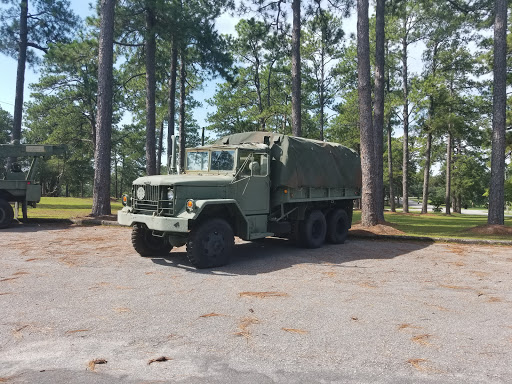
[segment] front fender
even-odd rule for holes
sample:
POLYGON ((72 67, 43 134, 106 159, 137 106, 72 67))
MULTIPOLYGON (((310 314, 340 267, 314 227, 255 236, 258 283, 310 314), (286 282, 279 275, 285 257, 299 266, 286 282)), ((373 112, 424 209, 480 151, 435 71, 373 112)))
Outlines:
MULTIPOLYGON (((249 224, 247 219, 243 213, 237 201, 233 199, 211 199, 207 200, 196 200, 194 210, 190 212, 189 211, 185 212, 190 219, 195 220, 201 219, 208 216, 210 211, 212 213, 217 212, 217 208, 221 207, 226 209, 232 221, 233 229, 236 235, 244 239, 249 239, 249 224), (188 216, 188 215, 192 215, 193 217, 188 216)), ((183 217, 181 213, 179 216, 183 217)))

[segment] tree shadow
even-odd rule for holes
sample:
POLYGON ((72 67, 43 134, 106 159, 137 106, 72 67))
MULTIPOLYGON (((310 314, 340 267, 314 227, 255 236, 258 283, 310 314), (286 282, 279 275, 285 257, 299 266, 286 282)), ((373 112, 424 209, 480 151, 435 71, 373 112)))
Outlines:
POLYGON ((335 245, 327 244, 318 249, 306 249, 297 247, 292 241, 278 238, 267 238, 256 242, 245 242, 235 245, 233 254, 229 264, 222 267, 206 269, 196 269, 189 262, 183 247, 170 253, 167 257, 151 258, 152 262, 159 265, 184 269, 195 273, 233 276, 242 275, 255 275, 269 273, 288 268, 300 264, 327 264, 331 267, 354 268, 348 264, 359 260, 380 259, 390 259, 428 247, 434 241, 411 241, 368 239, 351 239, 342 244, 335 245))

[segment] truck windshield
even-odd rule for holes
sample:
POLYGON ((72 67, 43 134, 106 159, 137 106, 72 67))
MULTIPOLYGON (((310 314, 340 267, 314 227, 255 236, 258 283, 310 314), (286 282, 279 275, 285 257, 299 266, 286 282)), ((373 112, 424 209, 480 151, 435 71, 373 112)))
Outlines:
POLYGON ((211 151, 211 170, 220 171, 229 171, 233 170, 234 166, 235 152, 234 150, 221 150, 217 151, 211 151))
POLYGON ((208 156, 209 152, 205 151, 199 151, 197 152, 187 152, 187 165, 186 169, 193 171, 208 171, 208 156))

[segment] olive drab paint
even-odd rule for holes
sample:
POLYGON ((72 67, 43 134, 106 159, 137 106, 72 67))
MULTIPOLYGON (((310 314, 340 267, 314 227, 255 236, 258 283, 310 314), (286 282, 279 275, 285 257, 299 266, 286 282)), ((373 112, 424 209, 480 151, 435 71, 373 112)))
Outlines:
POLYGON ((231 251, 232 236, 237 236, 245 240, 252 240, 269 236, 279 236, 293 238, 306 237, 305 246, 313 247, 324 242, 324 238, 345 240, 343 234, 350 226, 353 202, 361 196, 361 171, 359 157, 355 152, 339 144, 330 143, 263 132, 250 132, 224 137, 212 145, 186 149, 185 173, 142 177, 135 180, 125 206, 118 214, 119 224, 137 227, 136 240, 131 236, 137 250, 143 247, 144 242, 148 241, 145 254, 150 252, 150 245, 165 250, 186 244, 190 261, 199 268, 223 265, 229 261, 224 253, 231 251), (314 241, 306 240, 315 236, 322 236, 314 241), (222 228, 217 231, 212 221, 222 228), (336 230, 340 232, 339 237, 333 234, 336 230), (337 228, 326 227, 329 223, 337 228), (320 220, 315 225, 311 220, 320 220))

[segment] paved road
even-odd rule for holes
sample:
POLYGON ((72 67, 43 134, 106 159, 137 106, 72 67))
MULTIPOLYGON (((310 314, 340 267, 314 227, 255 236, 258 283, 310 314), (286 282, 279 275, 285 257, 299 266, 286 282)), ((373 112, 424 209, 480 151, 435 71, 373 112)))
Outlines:
POLYGON ((512 253, 510 247, 352 240, 342 245, 313 250, 297 249, 284 240, 270 239, 256 243, 241 243, 235 247, 237 256, 229 266, 212 270, 197 271, 187 262, 183 247, 166 258, 140 258, 129 245, 129 229, 116 227, 79 227, 21 226, 0 232, 0 382, 17 383, 336 383, 507 383, 512 375, 512 253), (148 363, 158 357, 168 357, 167 361, 148 363), (91 364, 95 360, 107 360, 106 364, 91 364))
MULTIPOLYGON (((476 215, 487 216, 488 214, 488 210, 484 209, 474 210, 476 209, 462 209, 460 214, 472 215, 476 215)), ((422 207, 422 204, 417 200, 415 200, 409 199, 409 209, 415 211, 421 211, 422 207)), ((431 205, 427 205, 429 213, 433 211, 433 206, 431 205)), ((505 212, 505 217, 512 217, 512 216, 509 212, 505 212)), ((445 210, 443 206, 443 208, 443 213, 445 210)))

